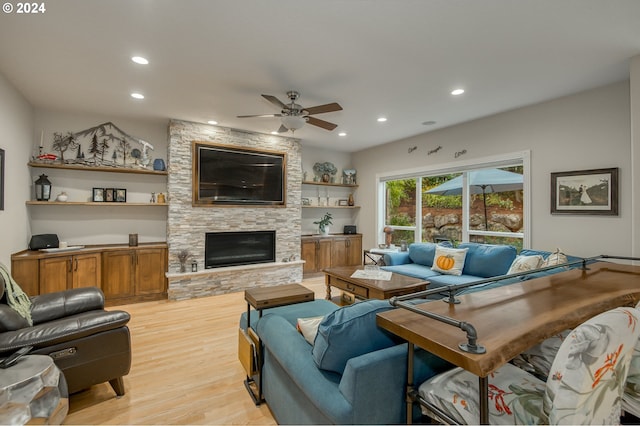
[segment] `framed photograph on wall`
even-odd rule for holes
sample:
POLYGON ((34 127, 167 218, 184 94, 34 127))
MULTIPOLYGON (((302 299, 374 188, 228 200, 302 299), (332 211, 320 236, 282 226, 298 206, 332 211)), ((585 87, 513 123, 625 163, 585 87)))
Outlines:
POLYGON ((95 202, 103 202, 104 200, 104 188, 93 188, 92 193, 92 201, 95 202))
POLYGON ((120 202, 126 202, 126 189, 116 189, 115 192, 115 200, 113 201, 120 202))
POLYGON ((5 166, 4 168, 5 160, 5 151, 2 149, 0 149, 0 210, 4 210, 4 172, 5 166))
POLYGON ((618 215, 618 206, 619 202, 618 191, 618 168, 599 169, 551 173, 551 214, 611 215, 618 215))

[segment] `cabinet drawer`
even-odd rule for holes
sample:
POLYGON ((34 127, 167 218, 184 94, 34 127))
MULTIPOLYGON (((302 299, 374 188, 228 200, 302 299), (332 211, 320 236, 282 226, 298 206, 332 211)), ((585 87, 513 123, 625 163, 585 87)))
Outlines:
POLYGON ((352 293, 357 296, 364 298, 368 298, 368 289, 364 288, 348 282, 335 277, 331 277, 330 284, 332 286, 352 293))

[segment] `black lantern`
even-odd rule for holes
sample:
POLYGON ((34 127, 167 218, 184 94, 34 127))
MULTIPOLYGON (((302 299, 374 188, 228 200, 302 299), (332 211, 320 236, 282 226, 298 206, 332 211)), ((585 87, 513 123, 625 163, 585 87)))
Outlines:
POLYGON ((49 201, 51 193, 51 183, 45 174, 42 174, 35 182, 35 192, 37 201, 49 201))

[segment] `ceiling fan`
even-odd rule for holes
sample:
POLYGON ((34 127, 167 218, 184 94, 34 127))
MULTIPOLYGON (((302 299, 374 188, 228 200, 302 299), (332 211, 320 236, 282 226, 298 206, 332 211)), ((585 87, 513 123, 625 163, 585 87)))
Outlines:
POLYGON ((290 100, 290 104, 285 104, 274 96, 264 94, 261 96, 281 109, 281 114, 246 115, 238 116, 238 118, 273 117, 281 117, 281 125, 277 132, 282 133, 289 131, 295 132, 295 130, 300 129, 306 123, 331 131, 335 129, 338 125, 310 116, 312 115, 343 110, 339 103, 332 103, 306 108, 294 102, 300 97, 298 91, 288 91, 287 96, 290 100))

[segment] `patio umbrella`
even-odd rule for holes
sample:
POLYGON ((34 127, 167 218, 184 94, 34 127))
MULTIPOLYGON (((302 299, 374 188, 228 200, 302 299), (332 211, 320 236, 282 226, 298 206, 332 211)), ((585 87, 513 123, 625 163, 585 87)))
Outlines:
MULTIPOLYGON (((483 169, 481 170, 475 170, 468 173, 468 181, 471 194, 483 194, 483 199, 485 222, 485 230, 488 226, 486 200, 486 193, 492 193, 505 192, 518 190, 522 190, 523 186, 523 175, 498 169, 483 169)), ((458 195, 462 194, 462 187, 463 181, 461 175, 429 190, 425 193, 440 195, 458 195)))

